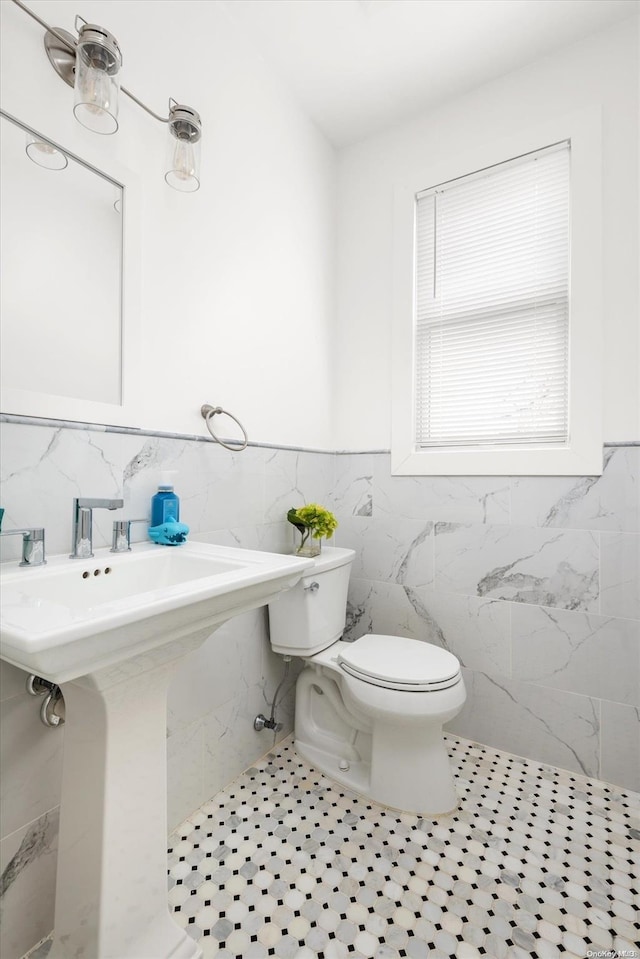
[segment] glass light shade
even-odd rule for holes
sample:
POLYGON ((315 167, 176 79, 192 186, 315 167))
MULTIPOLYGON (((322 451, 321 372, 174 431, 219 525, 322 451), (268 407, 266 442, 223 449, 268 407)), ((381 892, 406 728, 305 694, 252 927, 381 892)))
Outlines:
POLYGON ((165 180, 173 188, 181 192, 196 192, 200 186, 200 158, 201 124, 200 118, 196 111, 186 106, 175 104, 171 107, 168 128, 168 141, 165 180))
POLYGON ((120 83, 120 69, 122 62, 122 57, 115 38, 105 29, 86 23, 80 31, 76 53, 74 113, 79 122, 88 129, 100 134, 114 134, 118 128, 118 98, 120 83))
POLYGON ((64 170, 68 165, 68 159, 66 155, 46 140, 39 139, 30 134, 27 134, 26 141, 26 153, 33 162, 42 167, 51 170, 64 170))
POLYGON ((171 136, 171 141, 169 145, 167 169, 165 176, 166 182, 175 189, 184 192, 196 192, 200 186, 199 172, 200 156, 200 142, 193 143, 188 140, 177 139, 171 136))

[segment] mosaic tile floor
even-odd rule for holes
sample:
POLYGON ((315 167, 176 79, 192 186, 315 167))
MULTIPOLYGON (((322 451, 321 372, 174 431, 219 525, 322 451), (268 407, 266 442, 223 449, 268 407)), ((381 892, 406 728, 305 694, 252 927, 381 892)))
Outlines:
MULTIPOLYGON (((640 959, 640 906, 638 868, 640 861, 640 795, 448 736, 447 742, 456 772, 460 805, 455 814, 431 820, 378 807, 338 786, 298 758, 289 742, 280 746, 193 814, 173 835, 169 856, 169 900, 177 921, 201 944, 205 959, 263 959, 271 955, 283 959, 401 959, 474 959, 551 959, 555 956, 640 959)), ((43 959, 50 943, 31 956, 43 959)))
POLYGON ((640 796, 471 743, 448 738, 461 804, 456 814, 431 820, 381 808, 337 786, 297 757, 289 743, 263 759, 186 821, 175 834, 169 857, 170 902, 176 919, 203 947, 205 958, 337 959, 344 957, 431 959, 489 957, 497 959, 549 959, 562 955, 584 957, 608 951, 621 957, 640 957, 640 909, 638 871, 640 844, 640 796))

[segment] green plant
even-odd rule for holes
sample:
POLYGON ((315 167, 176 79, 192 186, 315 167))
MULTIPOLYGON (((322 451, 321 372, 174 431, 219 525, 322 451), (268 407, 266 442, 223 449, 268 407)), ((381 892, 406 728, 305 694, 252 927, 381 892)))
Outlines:
POLYGON ((302 546, 306 543, 310 535, 315 539, 321 539, 322 537, 331 538, 338 525, 336 517, 330 512, 318 504, 311 503, 296 509, 291 507, 287 514, 287 520, 298 529, 302 536, 302 546))

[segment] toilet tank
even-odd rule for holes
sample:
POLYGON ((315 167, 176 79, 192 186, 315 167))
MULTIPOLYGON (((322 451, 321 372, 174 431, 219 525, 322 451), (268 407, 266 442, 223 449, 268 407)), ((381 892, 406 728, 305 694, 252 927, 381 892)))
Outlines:
POLYGON ((306 657, 315 654, 338 640, 344 631, 349 577, 355 552, 351 549, 323 547, 322 552, 314 561, 314 566, 307 570, 301 580, 292 588, 281 593, 278 598, 269 604, 270 643, 274 651, 281 654, 306 657))

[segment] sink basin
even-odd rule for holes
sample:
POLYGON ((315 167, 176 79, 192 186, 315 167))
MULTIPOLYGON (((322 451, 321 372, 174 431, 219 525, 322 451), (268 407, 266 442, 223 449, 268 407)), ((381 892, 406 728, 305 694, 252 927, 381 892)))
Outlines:
POLYGON ((65 556, 52 557, 44 568, 23 568, 6 564, 0 569, 1 607, 1 657, 19 667, 59 684, 165 644, 186 631, 215 626, 237 613, 265 604, 272 597, 295 583, 310 562, 291 556, 218 546, 204 543, 189 543, 176 547, 140 544, 130 553, 116 554, 99 550, 91 560, 72 560, 65 556))

